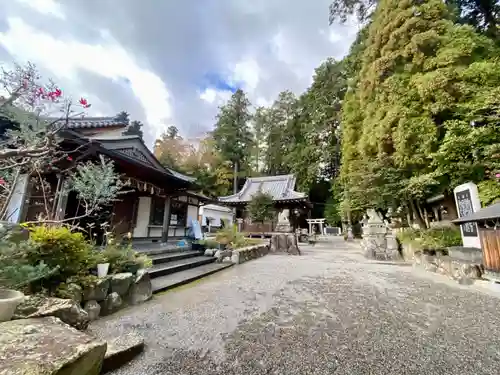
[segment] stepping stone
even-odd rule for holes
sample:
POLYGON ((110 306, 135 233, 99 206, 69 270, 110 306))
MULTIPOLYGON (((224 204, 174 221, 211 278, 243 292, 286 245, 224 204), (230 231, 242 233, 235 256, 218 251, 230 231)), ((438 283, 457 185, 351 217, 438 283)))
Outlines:
POLYGON ((133 333, 129 333, 107 341, 107 350, 104 359, 101 372, 103 374, 116 370, 132 360, 138 355, 142 353, 144 349, 144 343, 143 339, 133 333))

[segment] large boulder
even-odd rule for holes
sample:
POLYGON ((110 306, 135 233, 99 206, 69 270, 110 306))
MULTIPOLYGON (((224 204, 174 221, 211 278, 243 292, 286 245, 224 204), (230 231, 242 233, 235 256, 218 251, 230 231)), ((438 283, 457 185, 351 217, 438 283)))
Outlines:
POLYGON ((281 234, 275 234, 271 237, 270 241, 269 250, 270 253, 287 253, 293 255, 301 255, 300 250, 298 246, 297 236, 294 234, 279 233, 281 234))
POLYGON ((87 301, 84 306, 84 309, 88 314, 91 321, 97 320, 100 314, 101 307, 99 303, 94 300, 90 300, 92 301, 87 301))
POLYGON ((216 262, 222 262, 224 258, 229 257, 229 259, 232 255, 232 250, 217 250, 214 256, 217 258, 216 262))
POLYGON ((69 283, 66 290, 68 297, 72 299, 78 303, 82 303, 82 294, 83 292, 82 287, 77 284, 73 283, 69 283))
POLYGON ((133 333, 122 335, 107 341, 107 349, 102 368, 102 373, 105 373, 116 370, 132 360, 144 350, 144 340, 140 337, 133 333))
POLYGON ((297 238, 295 234, 288 234, 286 238, 287 238, 287 253, 293 255, 301 255, 300 250, 298 246, 297 238))
POLYGON ((27 296, 21 304, 16 308, 13 319, 18 319, 35 318, 53 316, 57 317, 66 323, 78 329, 83 330, 87 328, 90 321, 88 313, 75 301, 71 299, 63 299, 50 297, 38 296, 27 296))
POLYGON ((119 294, 121 297, 126 296, 131 285, 134 280, 134 274, 127 272, 125 273, 120 273, 112 275, 109 279, 110 281, 110 292, 119 294))
POLYGON ((118 310, 122 307, 123 303, 123 301, 121 297, 118 293, 114 292, 113 292, 108 295, 104 301, 99 302, 101 309, 100 311, 101 315, 108 315, 118 310))
POLYGON ((67 325, 57 318, 53 317, 44 317, 46 318, 16 320, 0 323, 0 375, 96 375, 100 373, 107 346, 105 342, 96 339, 67 325))
POLYGON ((83 301, 87 301, 94 300, 99 302, 105 300, 108 294, 110 283, 108 279, 104 278, 99 280, 96 284, 88 287, 85 287, 83 291, 83 301))
POLYGON ((128 298, 128 302, 133 305, 141 303, 151 299, 152 295, 152 286, 149 273, 146 270, 142 269, 137 272, 134 281, 129 290, 128 298))

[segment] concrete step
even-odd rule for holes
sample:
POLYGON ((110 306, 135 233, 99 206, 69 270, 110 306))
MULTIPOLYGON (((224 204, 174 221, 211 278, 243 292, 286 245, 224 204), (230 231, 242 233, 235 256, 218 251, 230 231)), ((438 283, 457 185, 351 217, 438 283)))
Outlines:
POLYGON ((168 262, 169 263, 162 263, 154 265, 148 271, 152 279, 182 271, 211 263, 213 263, 216 259, 212 257, 199 256, 191 258, 168 262))
POLYGON ((152 284, 153 293, 157 293, 171 289, 191 282, 204 277, 215 273, 234 265, 230 263, 214 263, 212 260, 212 263, 200 266, 182 271, 173 273, 165 276, 155 278, 151 280, 152 284))
POLYGON ((175 252, 167 252, 148 256, 153 261, 153 265, 159 264, 166 263, 179 260, 186 259, 203 255, 200 251, 179 251, 175 252))

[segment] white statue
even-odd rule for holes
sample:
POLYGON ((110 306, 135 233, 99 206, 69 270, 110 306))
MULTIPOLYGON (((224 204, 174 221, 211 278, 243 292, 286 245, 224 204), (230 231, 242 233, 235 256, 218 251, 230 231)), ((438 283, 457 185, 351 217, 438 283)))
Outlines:
POLYGON ((370 224, 370 223, 379 224, 383 224, 384 222, 384 221, 377 211, 374 209, 368 209, 366 212, 368 219, 367 223, 370 224))

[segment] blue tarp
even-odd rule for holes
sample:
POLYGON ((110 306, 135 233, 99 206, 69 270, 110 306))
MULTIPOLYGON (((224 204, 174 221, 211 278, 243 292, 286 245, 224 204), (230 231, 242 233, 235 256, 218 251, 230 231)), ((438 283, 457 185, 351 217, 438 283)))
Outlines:
POLYGON ((192 239, 199 240, 203 238, 200 223, 196 220, 191 219, 191 224, 189 228, 189 235, 188 233, 189 238, 194 238, 192 239))

